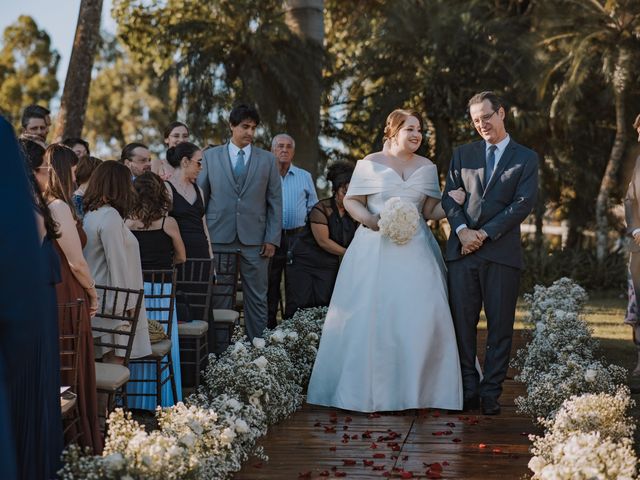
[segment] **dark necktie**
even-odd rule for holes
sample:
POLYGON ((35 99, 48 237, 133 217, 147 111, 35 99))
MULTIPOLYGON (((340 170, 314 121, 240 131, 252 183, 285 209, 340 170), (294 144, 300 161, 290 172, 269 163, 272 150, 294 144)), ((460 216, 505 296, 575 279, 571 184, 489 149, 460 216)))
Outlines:
POLYGON ((496 159, 495 154, 497 147, 496 145, 490 145, 486 160, 486 167, 485 182, 487 185, 490 180, 495 168, 496 159))
POLYGON ((242 149, 238 151, 236 163, 234 168, 234 172, 236 176, 236 177, 240 177, 244 172, 245 168, 245 164, 244 157, 245 153, 242 149))

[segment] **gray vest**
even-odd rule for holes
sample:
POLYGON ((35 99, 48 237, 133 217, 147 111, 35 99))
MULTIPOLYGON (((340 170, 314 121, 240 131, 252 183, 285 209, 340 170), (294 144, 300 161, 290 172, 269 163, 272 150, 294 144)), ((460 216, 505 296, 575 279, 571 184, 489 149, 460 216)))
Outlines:
POLYGON ((236 175, 235 170, 233 167, 233 162, 232 164, 230 159, 230 165, 231 169, 237 189, 240 190, 242 189, 246 180, 247 174, 249 167, 249 159, 245 159, 245 164, 243 172, 240 176, 236 175))

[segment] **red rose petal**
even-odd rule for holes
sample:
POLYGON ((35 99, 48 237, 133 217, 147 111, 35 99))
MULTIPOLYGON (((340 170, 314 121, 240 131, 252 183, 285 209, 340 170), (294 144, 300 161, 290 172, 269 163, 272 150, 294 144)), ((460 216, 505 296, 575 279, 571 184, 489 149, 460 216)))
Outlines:
POLYGON ((343 459, 342 461, 344 466, 351 466, 356 464, 356 460, 350 459, 343 459))
POLYGON ((311 478, 312 471, 306 471, 306 472, 302 472, 298 474, 298 478, 301 479, 311 478))
POLYGON ((431 479, 441 479, 442 477, 441 473, 436 471, 428 470, 426 472, 426 478, 431 479))
POLYGON ((371 449, 377 449, 378 447, 378 445, 374 442, 375 443, 371 443, 370 448, 371 449))
POLYGON ((347 416, 346 418, 345 416, 345 423, 348 423, 352 421, 352 417, 347 416))
POLYGON ((372 413, 368 415, 368 417, 369 419, 373 419, 380 418, 380 414, 376 413, 372 413))
POLYGON ((442 472, 443 468, 441 464, 436 462, 437 463, 430 464, 428 469, 434 472, 442 472))
POLYGON ((455 443, 460 443, 462 440, 459 438, 454 438, 451 440, 455 443))
POLYGON ((383 464, 381 465, 374 465, 372 469, 375 471, 381 471, 385 470, 386 466, 383 464))
POLYGON ((401 478, 406 479, 414 478, 413 477, 413 472, 409 471, 401 471, 400 474, 401 478))
POLYGON ((351 439, 356 440, 359 438, 357 434, 355 434, 351 436, 351 439))
POLYGON ((337 477, 345 477, 347 476, 347 472, 337 471, 333 474, 337 477))
POLYGON ((402 458, 403 461, 407 461, 409 457, 408 455, 404 455, 402 458))
POLYGON ((385 458, 385 454, 383 453, 375 453, 372 457, 378 459, 385 458))
POLYGON ((447 422, 449 423, 446 423, 446 425, 452 428, 454 428, 456 426, 455 423, 451 422, 447 422))
POLYGON ((336 433, 336 429, 335 426, 326 426, 324 427, 325 433, 336 433))
POLYGON ((328 448, 330 449, 328 450, 332 451, 336 451, 336 447, 334 446, 332 446, 328 448))
POLYGON ((369 430, 366 431, 362 433, 362 438, 365 439, 370 439, 371 437, 371 431, 367 431, 369 430))
POLYGON ((364 459, 363 462, 364 466, 369 467, 367 466, 371 466, 375 463, 373 462, 375 461, 371 460, 364 459))
POLYGON ((320 471, 319 476, 323 477, 327 477, 330 476, 330 472, 327 470, 325 470, 321 472, 320 471))

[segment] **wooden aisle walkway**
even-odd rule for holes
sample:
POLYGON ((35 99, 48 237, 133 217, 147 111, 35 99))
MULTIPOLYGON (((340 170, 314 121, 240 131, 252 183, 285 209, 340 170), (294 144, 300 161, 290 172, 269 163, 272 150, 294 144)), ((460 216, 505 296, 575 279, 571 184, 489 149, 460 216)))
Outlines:
MULTIPOLYGON (((521 478, 529 473, 528 468, 530 442, 527 435, 536 431, 529 418, 515 413, 514 399, 524 391, 524 387, 510 379, 505 382, 504 392, 501 398, 502 414, 498 416, 484 416, 477 412, 470 414, 432 410, 410 411, 393 414, 370 415, 328 408, 306 405, 288 420, 272 427, 267 435, 260 442, 269 458, 269 462, 260 462, 252 458, 234 478, 243 480, 341 478, 434 478, 476 480, 501 479, 508 480, 521 478)), ((524 342, 517 331, 513 350, 524 342)), ((484 332, 480 332, 479 341, 484 341, 484 332)))

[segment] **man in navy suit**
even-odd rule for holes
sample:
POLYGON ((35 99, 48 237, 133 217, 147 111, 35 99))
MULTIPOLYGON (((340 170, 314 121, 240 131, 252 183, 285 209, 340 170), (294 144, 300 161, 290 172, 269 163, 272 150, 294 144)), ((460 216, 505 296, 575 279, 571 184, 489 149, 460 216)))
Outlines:
POLYGON ((538 157, 535 152, 515 142, 505 130, 506 110, 500 98, 492 92, 483 92, 473 96, 468 103, 472 123, 483 140, 457 147, 454 151, 442 200, 452 231, 446 247, 450 304, 455 327, 462 372, 465 410, 479 408, 481 399, 483 413, 489 415, 500 414, 499 398, 508 367, 519 284, 523 261, 519 226, 532 210, 536 199, 538 183, 538 157), (483 305, 487 319, 488 335, 482 382, 475 365, 477 325, 483 305), (467 195, 464 205, 458 205, 447 193, 462 186, 467 195))

